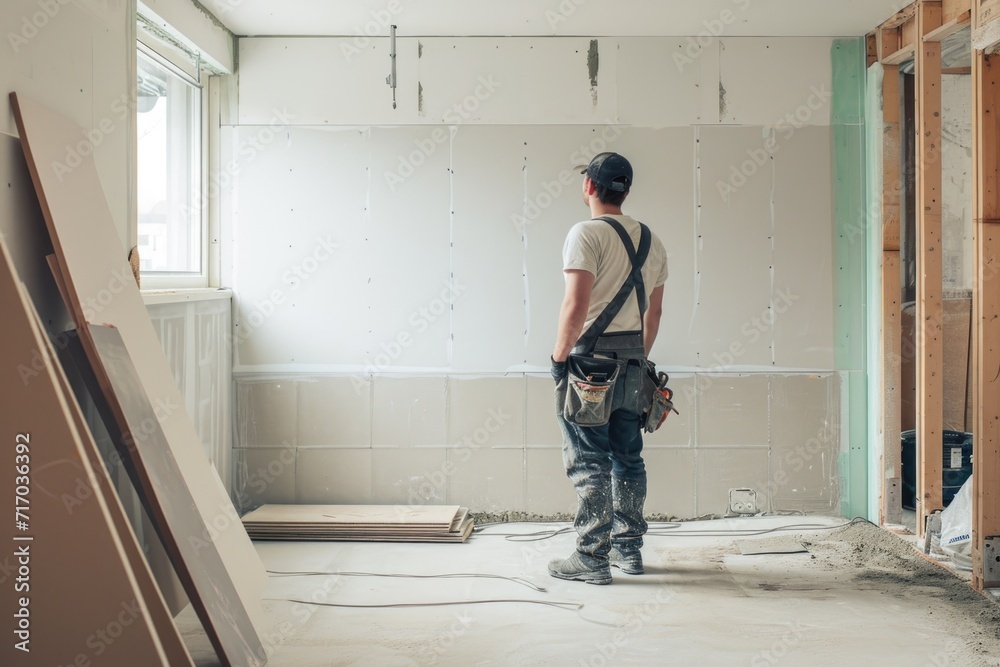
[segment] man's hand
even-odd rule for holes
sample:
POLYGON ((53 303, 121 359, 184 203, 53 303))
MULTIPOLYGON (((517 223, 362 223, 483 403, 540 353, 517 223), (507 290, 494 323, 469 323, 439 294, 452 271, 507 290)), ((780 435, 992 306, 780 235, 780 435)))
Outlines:
POLYGON ((553 378, 557 383, 564 379, 568 374, 568 368, 567 361, 556 361, 553 357, 550 372, 553 378))

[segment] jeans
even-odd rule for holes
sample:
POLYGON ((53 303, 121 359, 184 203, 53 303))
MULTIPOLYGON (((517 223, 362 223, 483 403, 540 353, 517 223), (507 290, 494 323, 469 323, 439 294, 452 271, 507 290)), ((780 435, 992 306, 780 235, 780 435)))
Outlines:
MULTIPOLYGON (((580 497, 575 525, 578 535, 577 548, 579 552, 599 561, 605 561, 613 544, 624 556, 636 552, 641 548, 647 525, 643 517, 643 508, 646 492, 646 472, 641 453, 643 446, 639 413, 623 406, 613 411, 608 424, 597 427, 583 427, 566 421, 561 415, 556 415, 563 434, 563 458, 567 473, 580 497)), ((639 373, 642 367, 629 365, 628 373, 639 373)))

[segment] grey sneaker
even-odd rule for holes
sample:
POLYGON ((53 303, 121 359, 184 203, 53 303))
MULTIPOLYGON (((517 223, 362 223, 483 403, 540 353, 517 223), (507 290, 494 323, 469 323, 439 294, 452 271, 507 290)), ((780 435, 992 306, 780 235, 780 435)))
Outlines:
POLYGON ((608 563, 591 565, 584 562, 584 557, 578 552, 574 552, 571 556, 565 559, 555 559, 549 563, 548 568, 551 576, 562 579, 581 581, 593 584, 603 585, 613 583, 608 563))
POLYGON ((644 573, 644 570, 641 553, 637 551, 625 555, 616 547, 612 547, 609 556, 609 562, 610 566, 619 568, 623 573, 631 575, 639 575, 644 573))

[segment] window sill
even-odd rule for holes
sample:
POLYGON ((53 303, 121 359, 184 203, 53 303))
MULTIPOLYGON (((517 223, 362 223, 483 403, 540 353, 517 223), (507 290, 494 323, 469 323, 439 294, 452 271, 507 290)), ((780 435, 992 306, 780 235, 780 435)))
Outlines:
POLYGON ((227 288, 194 288, 190 289, 162 289, 142 290, 141 294, 145 305, 152 305, 215 300, 228 300, 232 298, 233 294, 232 290, 227 288))

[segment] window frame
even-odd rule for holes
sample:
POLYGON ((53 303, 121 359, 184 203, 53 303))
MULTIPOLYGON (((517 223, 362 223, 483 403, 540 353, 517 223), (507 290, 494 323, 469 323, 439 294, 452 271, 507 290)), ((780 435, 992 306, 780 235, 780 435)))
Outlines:
MULTIPOLYGON (((204 82, 208 77, 199 60, 193 62, 150 40, 144 40, 140 34, 136 41, 136 62, 141 57, 145 57, 195 88, 196 92, 195 115, 196 121, 193 125, 195 153, 199 172, 191 196, 196 205, 200 229, 200 266, 198 272, 179 272, 141 271, 142 290, 159 290, 211 288, 210 277, 212 270, 213 255, 210 245, 210 221, 209 212, 210 204, 205 198, 209 176, 209 103, 207 99, 208 87, 204 82)), ((139 236, 138 215, 133 222, 136 244, 139 236)), ((138 114, 137 103, 134 99, 134 114, 138 114)), ((136 134, 136 151, 138 151, 138 134, 136 134)), ((136 118, 136 133, 139 125, 136 118)))

